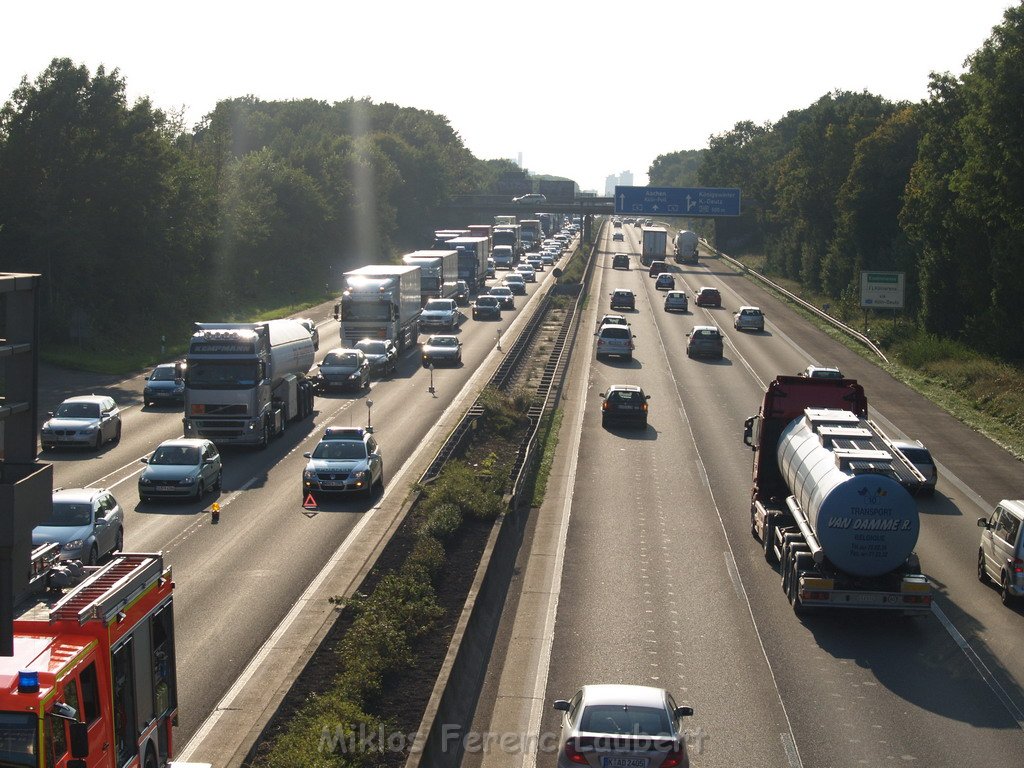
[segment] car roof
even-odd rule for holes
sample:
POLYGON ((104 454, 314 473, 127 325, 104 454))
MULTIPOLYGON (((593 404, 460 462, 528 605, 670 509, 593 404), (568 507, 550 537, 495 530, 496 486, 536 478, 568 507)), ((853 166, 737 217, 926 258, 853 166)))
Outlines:
POLYGON ((321 441, 326 440, 355 440, 362 441, 368 434, 364 427, 338 427, 332 426, 326 428, 324 433, 321 437, 321 441))
POLYGON ((212 444, 210 440, 199 438, 178 438, 163 441, 156 447, 204 447, 208 444, 212 444))
POLYGON ((718 290, 717 288, 709 286, 702 286, 698 288, 699 293, 700 292, 709 291, 713 291, 717 292, 718 290))
POLYGON ((636 385, 618 384, 608 385, 608 391, 625 391, 642 392, 642 388, 636 385))
MULTIPOLYGON (((327 355, 336 354, 350 354, 348 353, 359 355, 363 354, 362 350, 354 348, 344 347, 340 347, 338 348, 334 348, 328 351, 327 355)), ((364 340, 373 340, 371 339, 361 339, 364 340)))
POLYGON ((676 298, 681 297, 685 298, 686 295, 684 291, 680 290, 671 290, 665 294, 667 298, 676 298))
POLYGON ((756 306, 741 306, 738 310, 739 313, 743 313, 745 311, 750 311, 761 312, 760 308, 756 306))
POLYGON ((90 502, 98 496, 107 493, 107 488, 57 488, 53 490, 52 496, 53 500, 82 503, 86 502, 90 502))
POLYGON ((692 327, 692 332, 705 331, 711 331, 718 332, 718 327, 713 325, 696 325, 692 327))
POLYGON ((584 686, 582 690, 584 705, 605 704, 619 704, 627 706, 650 707, 665 707, 666 693, 664 689, 647 686, 620 684, 598 684, 584 686))
POLYGON ((625 289, 619 288, 621 289, 615 289, 614 292, 618 294, 625 294, 634 295, 633 291, 630 289, 625 289))
POLYGON ((110 396, 98 395, 86 395, 84 396, 76 396, 65 399, 62 403, 73 403, 77 402, 94 403, 102 403, 111 400, 110 396))
POLYGON ((433 334, 428 337, 426 343, 428 343, 442 339, 451 339, 457 341, 459 337, 452 334, 433 334))

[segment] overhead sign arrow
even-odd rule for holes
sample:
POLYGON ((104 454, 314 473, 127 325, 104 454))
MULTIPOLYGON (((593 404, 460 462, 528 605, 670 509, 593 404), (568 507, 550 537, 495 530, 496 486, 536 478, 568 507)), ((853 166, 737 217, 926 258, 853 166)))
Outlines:
POLYGON ((739 188, 688 188, 616 186, 614 195, 615 213, 642 213, 669 215, 684 215, 688 217, 706 217, 739 216, 741 212, 740 205, 741 197, 739 188))

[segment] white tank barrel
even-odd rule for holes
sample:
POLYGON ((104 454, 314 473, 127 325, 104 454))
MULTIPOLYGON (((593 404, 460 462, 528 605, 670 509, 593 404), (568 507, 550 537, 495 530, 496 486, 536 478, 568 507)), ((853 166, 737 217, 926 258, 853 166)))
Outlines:
POLYGON ((851 575, 876 576, 892 571, 903 563, 914 549, 919 533, 919 516, 914 498, 886 471, 893 457, 887 451, 854 447, 875 435, 867 423, 846 411, 808 409, 805 415, 791 422, 781 434, 777 452, 780 471, 819 542, 826 557, 838 568, 851 575))
POLYGON ((310 332, 298 321, 289 319, 271 320, 267 323, 271 350, 271 359, 273 387, 289 374, 306 374, 312 368, 315 358, 315 352, 310 332))

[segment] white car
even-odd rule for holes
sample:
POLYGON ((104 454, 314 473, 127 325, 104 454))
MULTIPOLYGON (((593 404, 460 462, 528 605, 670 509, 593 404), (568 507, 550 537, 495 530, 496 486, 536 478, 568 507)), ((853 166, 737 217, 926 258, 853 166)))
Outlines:
POLYGON ((842 372, 837 367, 829 367, 809 365, 798 375, 809 378, 830 379, 840 379, 844 378, 842 372))
POLYGON ((753 330, 763 332, 765 325, 764 314, 760 308, 755 306, 741 306, 738 311, 734 314, 734 328, 737 330, 753 330))
POLYGON ((1003 604, 1011 608, 1024 594, 1024 569, 1020 566, 1024 558, 1024 500, 1002 500, 989 518, 979 518, 977 522, 982 531, 978 554, 978 579, 984 583, 995 581, 1000 590, 1003 604))
POLYGON ((40 440, 43 451, 59 447, 90 447, 98 451, 106 441, 119 442, 122 428, 120 410, 112 398, 108 396, 89 395, 69 398, 60 405, 57 410, 48 414, 49 418, 43 425, 40 432, 40 440))
POLYGON ((455 299, 429 299, 423 308, 419 320, 420 328, 439 327, 451 329, 458 325, 459 314, 455 299))
POLYGON ((633 341, 635 337, 629 325, 611 324, 605 324, 598 329, 597 336, 596 356, 599 361, 602 357, 613 356, 619 356, 632 360, 635 345, 633 341))

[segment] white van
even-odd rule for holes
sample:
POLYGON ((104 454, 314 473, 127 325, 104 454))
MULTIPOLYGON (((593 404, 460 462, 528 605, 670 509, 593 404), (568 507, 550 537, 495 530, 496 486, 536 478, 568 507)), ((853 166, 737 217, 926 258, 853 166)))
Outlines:
POLYGON ((616 355, 631 359, 635 346, 633 342, 634 335, 629 325, 613 324, 603 324, 597 333, 597 358, 600 359, 604 356, 616 355))
POLYGON ((1010 607, 1024 594, 1024 522, 1024 500, 1001 500, 989 518, 979 518, 976 524, 983 529, 978 554, 978 579, 984 583, 995 582, 1000 589, 1003 604, 1010 607))

